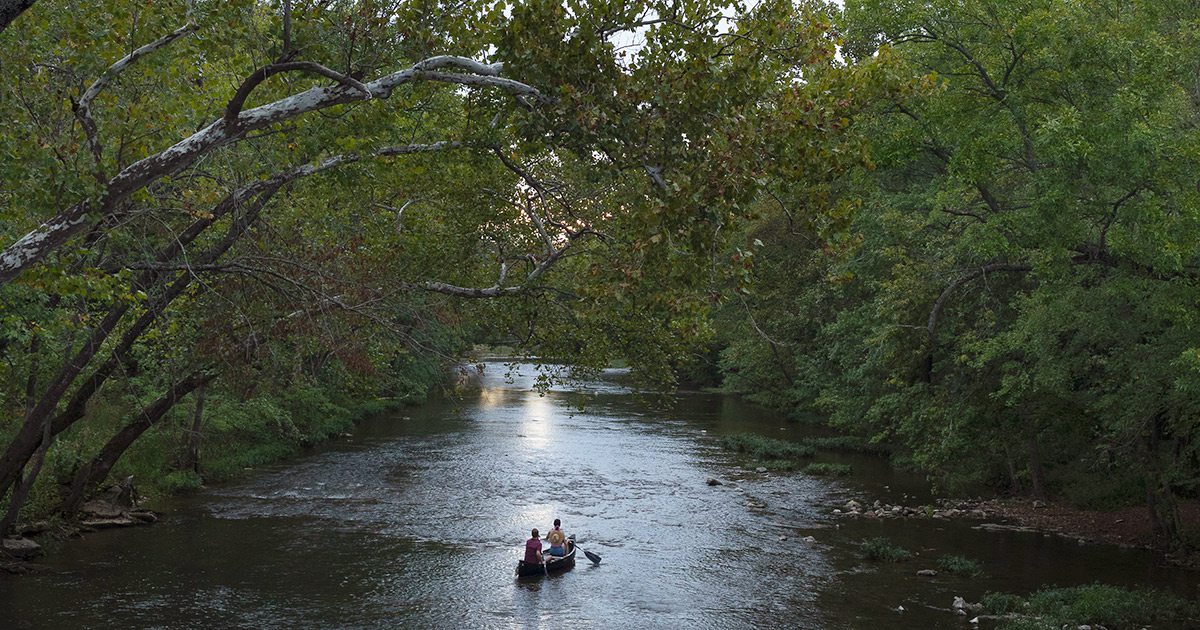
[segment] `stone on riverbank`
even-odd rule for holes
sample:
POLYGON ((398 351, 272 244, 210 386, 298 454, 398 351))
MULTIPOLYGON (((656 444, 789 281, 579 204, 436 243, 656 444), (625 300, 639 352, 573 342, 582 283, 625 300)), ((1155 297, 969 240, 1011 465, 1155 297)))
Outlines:
POLYGON ((38 543, 23 537, 6 537, 0 543, 0 551, 12 558, 22 560, 29 560, 36 557, 42 553, 42 548, 38 543))
POLYGON ((936 577, 938 573, 936 570, 928 569, 917 570, 917 575, 923 577, 936 577))

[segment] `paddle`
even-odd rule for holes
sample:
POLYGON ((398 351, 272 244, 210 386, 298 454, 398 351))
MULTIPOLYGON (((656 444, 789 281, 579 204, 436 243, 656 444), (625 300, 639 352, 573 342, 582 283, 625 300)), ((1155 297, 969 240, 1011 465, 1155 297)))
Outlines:
POLYGON ((583 549, 578 544, 575 540, 575 536, 573 535, 569 537, 573 545, 583 551, 586 557, 596 565, 600 564, 602 558, 597 554, 588 551, 583 549))

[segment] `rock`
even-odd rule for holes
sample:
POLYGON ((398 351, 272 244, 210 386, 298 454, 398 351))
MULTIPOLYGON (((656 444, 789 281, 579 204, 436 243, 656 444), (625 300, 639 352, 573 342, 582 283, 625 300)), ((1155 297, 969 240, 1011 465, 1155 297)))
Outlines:
POLYGON ((33 569, 25 563, 19 562, 0 562, 0 572, 15 575, 27 573, 33 569))
POLYGON ((918 570, 916 574, 923 577, 934 577, 939 573, 935 570, 929 569, 924 569, 922 570, 918 570))
POLYGON ((100 500, 110 504, 124 509, 128 509, 136 506, 137 502, 136 497, 136 492, 133 486, 133 481, 134 477, 130 475, 117 484, 106 488, 98 498, 100 500))
POLYGON ((18 526, 17 531, 21 536, 29 536, 43 533, 49 530, 51 526, 48 521, 38 521, 31 523, 25 523, 18 526))
POLYGON ((815 543, 816 541, 815 537, 811 536, 806 536, 802 538, 802 541, 808 543, 815 543))
POLYGON ((781 542, 787 541, 788 539, 789 538, 785 535, 780 535, 777 539, 781 542))
POLYGON ((709 478, 706 483, 710 486, 717 486, 722 485, 722 482, 714 478, 709 478))
POLYGON ((81 513, 103 519, 108 518, 116 518, 121 516, 127 508, 122 507, 104 499, 94 499, 85 503, 80 509, 81 513))
POLYGON ((1035 500, 1032 504, 1032 508, 1038 509, 1045 508, 1046 506, 1045 502, 1044 502, 1040 500, 1035 500))
POLYGON ((861 510, 861 503, 854 500, 849 500, 845 505, 845 509, 848 511, 857 511, 861 510))
POLYGON ((978 625, 979 623, 980 618, 978 616, 973 618, 968 622, 974 625, 978 625))
POLYGON ((755 469, 755 472, 760 473, 765 473, 767 472, 767 468, 760 466, 755 469))
POLYGON ((955 596, 952 603, 951 608, 955 610, 965 610, 967 606, 965 599, 959 596, 955 596))
POLYGON ((23 560, 28 560, 38 556, 42 553, 42 547, 37 543, 24 537, 8 537, 0 541, 0 549, 10 557, 23 560))
POLYGON ((895 611, 901 613, 905 611, 905 609, 902 605, 898 605, 895 611))
POLYGON ((841 509, 835 509, 831 512, 835 515, 842 515, 843 513, 841 509))
POLYGON ((873 504, 872 507, 876 509, 878 509, 882 506, 882 502, 880 500, 876 500, 873 504))
POLYGON ((89 528, 92 530, 126 527, 142 523, 142 521, 135 520, 126 515, 114 518, 92 519, 82 521, 80 524, 82 528, 89 528))
POLYGON ((159 516, 154 512, 147 510, 136 510, 128 513, 128 516, 136 520, 146 523, 154 523, 159 520, 159 516))

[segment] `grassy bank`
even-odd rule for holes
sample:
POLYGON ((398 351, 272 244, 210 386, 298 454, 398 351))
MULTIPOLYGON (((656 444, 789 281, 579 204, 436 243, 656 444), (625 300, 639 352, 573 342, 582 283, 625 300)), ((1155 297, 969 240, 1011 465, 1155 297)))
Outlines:
MULTIPOLYGON (((139 437, 117 461, 109 475, 109 481, 131 477, 140 495, 154 497, 189 491, 210 483, 234 479, 254 468, 295 457, 309 447, 346 432, 364 418, 423 402, 448 384, 446 373, 437 366, 414 363, 393 373, 386 381, 353 379, 343 372, 321 374, 322 378, 297 378, 284 381, 249 383, 218 381, 202 397, 190 396, 139 437)), ((53 517, 78 471, 94 458, 108 441, 137 418, 153 391, 141 394, 135 390, 97 401, 86 419, 57 437, 19 520, 29 522, 53 517)), ((0 502, 0 513, 8 507, 0 502)))
POLYGON ((1184 624, 1200 621, 1196 604, 1173 595, 1149 589, 1131 590, 1103 584, 1095 584, 1086 586, 1044 589, 1026 597, 1003 593, 989 593, 982 598, 985 614, 1004 616, 998 627, 1007 630, 1055 630, 1062 627, 1101 626, 1113 629, 1122 628, 1139 628, 1157 623, 1184 624))

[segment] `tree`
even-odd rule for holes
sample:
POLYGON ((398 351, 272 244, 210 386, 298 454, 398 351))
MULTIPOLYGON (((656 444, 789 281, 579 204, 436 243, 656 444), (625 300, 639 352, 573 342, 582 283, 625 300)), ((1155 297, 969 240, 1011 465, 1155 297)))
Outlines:
MULTIPOLYGON (((247 1, 144 6, 121 3, 42 2, 2 34, 25 43, 5 59, 0 134, 10 143, 0 162, 5 245, 0 257, 0 296, 9 304, 3 349, 17 367, 3 378, 6 396, 23 388, 31 401, 0 455, 0 496, 37 478, 31 459, 104 405, 112 380, 137 381, 145 393, 134 404, 146 418, 164 417, 187 390, 206 384, 213 370, 231 373, 257 363, 264 347, 317 365, 347 338, 343 328, 401 332, 403 345, 420 347, 412 321, 485 310, 520 335, 527 348, 594 366, 624 352, 644 374, 665 374, 691 341, 700 338, 713 253, 763 179, 786 170, 771 156, 786 152, 788 173, 823 168, 822 148, 836 144, 844 102, 798 88, 800 77, 831 65, 835 41, 817 8, 770 1, 747 11, 717 2, 587 3, 460 4, 358 1, 272 5, 247 1), (197 333, 223 317, 236 321, 236 342, 217 344, 197 333), (645 43, 635 54, 618 51, 611 37, 644 28, 645 43), (432 304, 430 296, 504 299, 497 307, 432 304), (175 342, 168 350, 147 354, 164 336, 175 342), (327 323, 337 334, 314 333, 327 323)), ((74 476, 77 491, 94 485, 156 421, 126 424, 74 476)), ((370 343, 351 354, 370 356, 370 343)))
POLYGON ((798 347, 797 366, 815 367, 821 383, 801 397, 831 412, 833 423, 907 446, 918 464, 948 486, 997 481, 1032 491, 1100 495, 1120 489, 1111 480, 1135 476, 1143 481, 1142 495, 1164 539, 1177 543, 1175 497, 1196 493, 1195 368, 1194 304, 1200 288, 1196 173, 1197 69, 1194 57, 1196 7, 1182 3, 1029 1, 912 2, 888 0, 846 3, 846 53, 853 61, 893 54, 916 88, 881 103, 875 117, 860 117, 859 129, 870 141, 875 170, 844 179, 837 198, 861 204, 848 234, 819 268, 829 280, 825 292, 792 286, 792 294, 815 295, 819 305, 787 334, 775 327, 772 337, 798 347), (815 344, 804 338, 819 328, 815 344))

